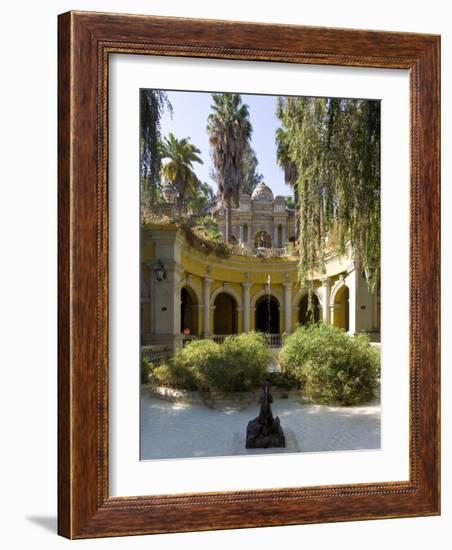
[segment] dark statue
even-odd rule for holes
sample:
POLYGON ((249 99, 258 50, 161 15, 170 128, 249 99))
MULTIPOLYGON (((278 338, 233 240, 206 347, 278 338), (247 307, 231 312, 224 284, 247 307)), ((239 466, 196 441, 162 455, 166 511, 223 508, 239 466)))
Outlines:
POLYGON ((272 413, 271 406, 273 399, 269 390, 270 384, 267 380, 263 385, 263 393, 260 399, 260 411, 259 416, 249 422, 247 427, 246 442, 246 448, 265 448, 286 447, 284 433, 281 427, 279 417, 274 418, 272 413))

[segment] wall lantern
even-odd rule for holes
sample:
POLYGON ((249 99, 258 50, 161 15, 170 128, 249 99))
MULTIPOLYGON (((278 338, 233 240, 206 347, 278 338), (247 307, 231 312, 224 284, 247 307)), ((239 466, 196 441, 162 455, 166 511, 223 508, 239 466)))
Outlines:
POLYGON ((154 271, 156 278, 157 281, 162 281, 166 279, 167 278, 167 274, 165 269, 161 260, 158 260, 158 266, 154 268, 154 271))

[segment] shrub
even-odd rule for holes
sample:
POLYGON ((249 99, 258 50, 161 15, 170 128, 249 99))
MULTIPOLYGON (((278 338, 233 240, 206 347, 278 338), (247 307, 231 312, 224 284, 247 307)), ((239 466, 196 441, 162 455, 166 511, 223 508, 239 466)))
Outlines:
POLYGON ((197 389, 197 385, 194 372, 188 368, 171 361, 156 368, 152 374, 151 381, 163 386, 174 387, 172 388, 193 390, 197 389))
POLYGON ((372 399, 375 395, 378 383, 380 363, 378 350, 370 345, 368 336, 364 334, 352 337, 347 335, 344 331, 333 326, 320 323, 300 328, 286 339, 280 354, 280 364, 283 373, 298 380, 303 395, 314 402, 325 404, 338 404, 351 405, 361 403, 372 399))
POLYGON ((224 376, 220 379, 217 373, 213 373, 213 378, 216 382, 219 390, 228 391, 248 391, 261 385, 266 375, 268 367, 271 363, 272 357, 266 345, 264 335, 260 333, 251 332, 249 333, 244 333, 238 336, 228 336, 222 346, 223 361, 225 366, 224 376))
POLYGON ((197 390, 208 393, 215 392, 224 393, 250 390, 259 386, 264 380, 271 357, 266 347, 263 335, 255 333, 249 333, 238 336, 227 337, 222 345, 209 340, 194 340, 178 351, 168 363, 155 369, 153 373, 153 380, 158 383, 167 386, 192 390, 197 390))
POLYGON ((200 236, 205 238, 206 240, 219 242, 223 241, 223 236, 219 229, 218 223, 216 219, 209 215, 199 217, 196 221, 196 225, 194 229, 200 234, 200 236))
POLYGON ((141 379, 141 383, 144 384, 149 382, 149 378, 153 370, 154 366, 149 360, 143 359, 141 361, 141 372, 140 377, 141 379))
POLYGON ((268 374, 267 378, 271 385, 272 386, 279 389, 288 391, 299 387, 299 382, 293 375, 293 374, 286 371, 276 371, 268 374))

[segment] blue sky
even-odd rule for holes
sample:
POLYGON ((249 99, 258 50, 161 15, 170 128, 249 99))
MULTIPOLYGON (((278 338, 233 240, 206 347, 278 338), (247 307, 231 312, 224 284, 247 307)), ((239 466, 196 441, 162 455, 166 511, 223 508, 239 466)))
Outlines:
MULTIPOLYGON (((191 92, 169 91, 167 93, 174 110, 172 120, 169 113, 165 111, 161 121, 162 136, 166 136, 171 131, 177 138, 190 137, 192 142, 201 150, 201 156, 205 164, 201 165, 194 163, 194 168, 200 180, 207 181, 216 191, 216 183, 209 177, 209 172, 212 166, 208 137, 206 129, 207 118, 211 111, 210 107, 212 103, 211 94, 206 92, 191 92)), ((249 106, 250 117, 253 129, 252 140, 252 146, 255 151, 259 164, 258 171, 263 174, 264 180, 273 191, 275 195, 292 195, 291 188, 285 184, 283 171, 277 166, 276 159, 275 132, 280 123, 275 114, 277 97, 264 95, 248 95, 242 94, 242 101, 249 106)))

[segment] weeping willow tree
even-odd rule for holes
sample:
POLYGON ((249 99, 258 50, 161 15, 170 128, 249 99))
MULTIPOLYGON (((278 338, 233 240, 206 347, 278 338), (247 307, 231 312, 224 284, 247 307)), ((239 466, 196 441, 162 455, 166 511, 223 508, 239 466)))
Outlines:
POLYGON ((331 252, 345 254, 349 245, 365 273, 369 288, 372 292, 379 275, 380 265, 380 103, 376 101, 349 99, 309 98, 288 97, 279 99, 277 113, 281 123, 280 135, 284 135, 285 161, 293 163, 292 169, 296 175, 295 185, 298 197, 299 249, 300 253, 299 274, 302 283, 306 285, 316 272, 325 270, 326 255, 331 252))
POLYGON ((140 181, 141 203, 143 207, 149 208, 155 198, 160 181, 161 167, 161 157, 159 147, 161 140, 161 118, 166 108, 172 115, 172 106, 165 91, 144 89, 140 93, 140 181))

